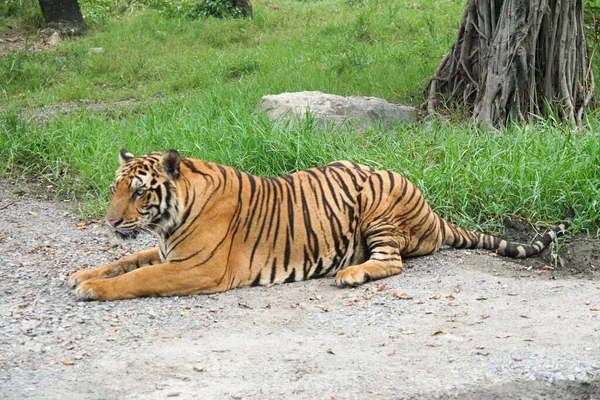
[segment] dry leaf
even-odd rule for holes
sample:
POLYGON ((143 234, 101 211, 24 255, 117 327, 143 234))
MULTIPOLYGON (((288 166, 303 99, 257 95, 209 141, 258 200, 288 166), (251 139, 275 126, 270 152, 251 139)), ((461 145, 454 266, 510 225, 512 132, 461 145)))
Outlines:
POLYGON ((439 295, 434 295, 436 296, 431 296, 428 298, 432 300, 436 300, 440 299, 440 296, 439 295))
POLYGON ((433 331, 432 336, 443 334, 446 334, 447 332, 442 330, 438 330, 434 332, 433 331))
POLYGON ((475 347, 477 349, 482 350, 486 348, 486 346, 476 344, 475 347))
POLYGON ((531 317, 526 315, 520 315, 520 317, 527 319, 531 319, 531 317))
POLYGON ((401 300, 412 300, 413 298, 412 296, 404 294, 405 293, 400 293, 394 292, 393 295, 393 297, 401 300))
POLYGON ((487 300, 489 298, 487 297, 479 297, 475 299, 479 301, 487 300))
POLYGON ((320 311, 323 313, 326 313, 331 311, 331 309, 326 307, 321 307, 320 311))
POLYGON ((395 353, 395 349, 392 349, 392 350, 388 352, 388 356, 393 356, 395 353))
POLYGON ((75 362, 71 361, 63 361, 62 364, 69 366, 74 366, 75 364, 75 362))
POLYGON ((455 296, 451 293, 445 296, 446 298, 455 299, 455 296))
POLYGON ((461 289, 461 286, 460 285, 456 285, 454 289, 454 290, 456 293, 460 293, 461 289))
POLYGON ((600 311, 600 307, 592 307, 591 306, 590 311, 600 311))
POLYGON ((333 349, 329 348, 325 350, 327 351, 326 352, 333 355, 336 354, 331 350, 333 349))
POLYGON ((476 355, 487 356, 489 355, 489 352, 478 352, 480 351, 476 352, 476 355))
POLYGON ((247 302, 245 301, 239 301, 238 304, 239 307, 242 308, 251 309, 251 308, 247 302))

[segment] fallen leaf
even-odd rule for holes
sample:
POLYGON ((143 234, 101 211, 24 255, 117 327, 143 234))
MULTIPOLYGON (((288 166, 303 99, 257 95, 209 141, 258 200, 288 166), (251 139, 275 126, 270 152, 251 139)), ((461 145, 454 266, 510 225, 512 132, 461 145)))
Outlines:
POLYGON ((393 295, 393 297, 401 300, 412 300, 413 298, 413 297, 404 293, 400 293, 394 292, 393 295))
POLYGON ((339 332, 338 335, 340 336, 345 335, 345 332, 341 331, 343 332, 339 332))
POLYGON ((445 296, 446 298, 455 299, 455 296, 451 293, 445 296))
POLYGON ((294 309, 296 309, 300 307, 300 304, 299 303, 295 303, 290 306, 294 309))
POLYGON ((590 305, 591 303, 591 301, 589 300, 587 300, 585 301, 584 302, 585 305, 590 305))
POLYGON ((487 297, 479 297, 475 299, 479 301, 487 300, 489 298, 487 297))
POLYGON ((328 353, 333 355, 335 354, 332 350, 331 348, 327 348, 326 351, 328 353))
POLYGON ((71 361, 63 361, 62 364, 69 366, 74 366, 75 364, 75 362, 71 361))
POLYGON ((251 309, 251 308, 247 302, 245 301, 239 301, 238 304, 239 307, 242 308, 251 309))
POLYGON ((461 289, 461 286, 460 285, 456 285, 454 289, 455 293, 460 293, 461 289))
POLYGON ((331 309, 326 307, 321 307, 320 310, 320 312, 324 313, 331 312, 331 309))
POLYGON ((442 330, 438 330, 434 332, 433 331, 432 336, 443 334, 446 334, 447 332, 442 330))
POLYGON ((512 359, 515 361, 522 361, 522 358, 520 357, 514 357, 513 355, 512 359))
POLYGON ((482 350, 486 348, 486 346, 476 344, 475 347, 477 349, 482 350))
POLYGON ((377 284, 375 288, 375 291, 378 292, 388 289, 387 285, 383 284, 379 283, 381 284, 377 284))
POLYGON ((432 300, 436 300, 440 299, 440 296, 439 295, 433 295, 435 296, 431 296, 428 298, 432 300))
POLYGON ((487 356, 489 355, 489 352, 476 352, 476 355, 487 356))
POLYGON ((592 307, 591 306, 590 311, 600 311, 600 307, 592 307))
POLYGON ((531 319, 531 317, 526 315, 520 315, 520 317, 527 319, 531 319))
POLYGON ((395 349, 392 349, 392 350, 388 352, 388 356, 393 356, 395 353, 395 349))

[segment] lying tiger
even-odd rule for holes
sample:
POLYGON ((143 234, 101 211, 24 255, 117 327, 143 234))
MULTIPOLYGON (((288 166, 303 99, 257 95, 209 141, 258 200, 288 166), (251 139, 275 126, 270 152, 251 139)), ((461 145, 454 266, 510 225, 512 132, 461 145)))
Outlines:
POLYGON ((136 157, 125 150, 120 150, 121 165, 110 188, 111 202, 106 221, 120 238, 134 238, 143 231, 153 232, 159 239, 159 247, 133 254, 100 268, 75 272, 68 281, 81 299, 114 300, 150 296, 164 296, 222 292, 237 287, 277 284, 334 275, 337 286, 352 286, 398 274, 402 271, 402 258, 433 253, 445 244, 457 248, 482 248, 496 251, 503 256, 521 258, 537 254, 567 229, 573 216, 572 209, 562 224, 542 236, 531 245, 519 245, 490 235, 472 232, 456 227, 433 212, 418 189, 397 172, 376 170, 353 162, 341 161, 277 178, 260 178, 220 164, 186 158, 173 150, 136 157))

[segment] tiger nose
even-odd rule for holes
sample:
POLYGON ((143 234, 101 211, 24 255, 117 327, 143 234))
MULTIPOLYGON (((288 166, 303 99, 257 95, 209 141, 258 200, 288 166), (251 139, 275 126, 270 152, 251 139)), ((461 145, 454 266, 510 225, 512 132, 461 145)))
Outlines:
POLYGON ((116 227, 122 223, 123 219, 122 218, 120 219, 106 219, 106 223, 112 226, 112 227, 116 227))

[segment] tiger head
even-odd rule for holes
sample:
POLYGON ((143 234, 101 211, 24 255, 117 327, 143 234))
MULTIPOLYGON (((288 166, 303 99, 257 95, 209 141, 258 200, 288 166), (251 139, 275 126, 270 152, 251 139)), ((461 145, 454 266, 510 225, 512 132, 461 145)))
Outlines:
POLYGON ((180 174, 180 163, 182 158, 178 152, 171 150, 163 154, 159 153, 152 153, 142 156, 136 157, 123 148, 119 155, 121 164, 116 173, 116 177, 110 187, 111 203, 105 220, 114 230, 117 237, 124 239, 132 239, 136 237, 143 231, 152 232, 163 235, 169 232, 177 223, 177 203, 176 182, 180 174))

